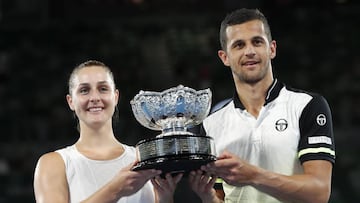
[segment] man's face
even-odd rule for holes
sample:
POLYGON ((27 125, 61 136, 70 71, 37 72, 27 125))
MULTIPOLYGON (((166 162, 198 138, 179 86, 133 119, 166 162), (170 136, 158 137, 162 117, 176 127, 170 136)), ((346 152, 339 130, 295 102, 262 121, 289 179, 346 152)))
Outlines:
POLYGON ((230 26, 226 29, 227 43, 226 50, 221 50, 218 52, 219 56, 225 65, 230 67, 233 73, 234 79, 246 83, 253 84, 260 81, 268 74, 272 74, 271 69, 271 60, 276 56, 276 42, 274 41, 269 42, 265 31, 264 24, 259 20, 253 20, 241 24, 230 26))

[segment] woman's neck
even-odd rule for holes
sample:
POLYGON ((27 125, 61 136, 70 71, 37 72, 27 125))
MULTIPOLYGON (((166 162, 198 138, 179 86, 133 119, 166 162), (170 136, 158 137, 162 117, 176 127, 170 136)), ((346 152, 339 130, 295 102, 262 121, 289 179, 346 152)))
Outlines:
POLYGON ((124 150, 122 145, 115 137, 112 128, 107 127, 105 128, 96 128, 96 129, 85 127, 81 128, 80 136, 78 140, 75 145, 78 151, 84 155, 91 159, 104 160, 112 159, 117 157, 121 155, 124 150))

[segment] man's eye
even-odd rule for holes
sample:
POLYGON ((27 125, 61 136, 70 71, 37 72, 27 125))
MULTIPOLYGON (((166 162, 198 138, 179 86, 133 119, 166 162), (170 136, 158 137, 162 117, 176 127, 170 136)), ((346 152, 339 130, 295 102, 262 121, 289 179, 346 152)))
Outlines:
POLYGON ((261 40, 254 40, 253 44, 254 42, 254 45, 260 45, 264 42, 261 40))
POLYGON ((234 47, 239 48, 241 48, 245 45, 242 43, 237 43, 237 45, 236 43, 234 47))

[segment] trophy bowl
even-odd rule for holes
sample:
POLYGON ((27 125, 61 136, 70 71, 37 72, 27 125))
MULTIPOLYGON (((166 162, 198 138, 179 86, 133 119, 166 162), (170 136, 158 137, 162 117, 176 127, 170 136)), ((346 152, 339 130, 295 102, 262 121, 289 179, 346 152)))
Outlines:
POLYGON ((143 140, 136 144, 136 148, 139 161, 132 170, 155 169, 162 170, 162 174, 169 173, 186 173, 190 171, 199 169, 200 166, 216 160, 214 139, 208 136, 201 136, 189 131, 189 129, 199 124, 203 121, 210 111, 212 94, 210 89, 201 90, 197 91, 191 88, 181 85, 168 89, 162 92, 146 91, 140 91, 130 102, 134 116, 139 123, 145 127, 153 130, 162 131, 155 137, 143 140))

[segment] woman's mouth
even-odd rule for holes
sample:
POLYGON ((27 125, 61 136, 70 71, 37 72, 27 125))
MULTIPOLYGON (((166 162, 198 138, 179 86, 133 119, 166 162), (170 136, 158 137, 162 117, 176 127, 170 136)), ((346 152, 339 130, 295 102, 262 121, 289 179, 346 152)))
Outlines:
POLYGON ((88 108, 88 111, 91 112, 98 112, 102 110, 104 108, 100 107, 92 107, 88 108))

